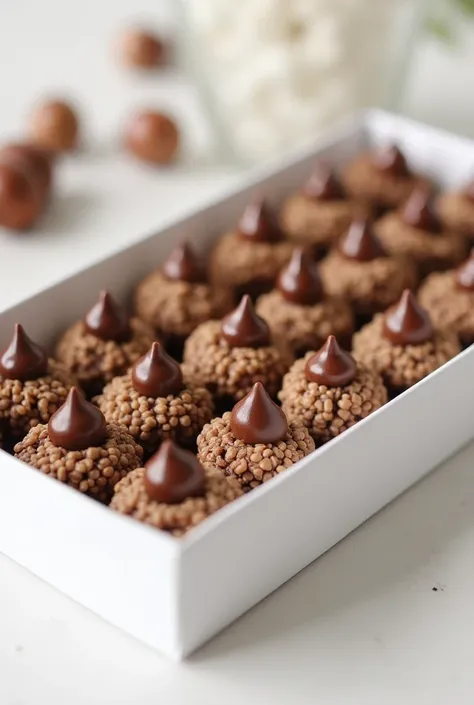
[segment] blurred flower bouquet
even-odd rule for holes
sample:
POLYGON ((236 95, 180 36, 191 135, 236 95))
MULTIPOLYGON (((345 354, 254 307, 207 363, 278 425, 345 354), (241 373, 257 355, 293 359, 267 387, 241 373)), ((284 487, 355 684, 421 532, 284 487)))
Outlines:
POLYGON ((439 0, 434 6, 428 16, 428 28, 430 32, 440 39, 449 43, 454 44, 456 37, 456 22, 459 18, 463 19, 470 18, 474 19, 474 0, 439 0))

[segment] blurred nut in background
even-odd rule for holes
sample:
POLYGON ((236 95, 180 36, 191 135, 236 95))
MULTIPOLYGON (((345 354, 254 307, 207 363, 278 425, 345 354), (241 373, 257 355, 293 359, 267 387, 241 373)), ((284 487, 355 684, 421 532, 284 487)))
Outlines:
POLYGON ((153 111, 142 111, 132 116, 125 128, 124 141, 125 149, 141 160, 159 165, 168 165, 176 160, 180 140, 178 127, 173 119, 162 113, 153 111))
POLYGON ((44 198, 48 197, 51 191, 53 174, 52 155, 41 149, 26 143, 9 143, 0 148, 0 162, 13 165, 17 164, 25 170, 28 171, 36 182, 44 198))
POLYGON ((31 172, 18 164, 9 163, 0 161, 0 225, 10 229, 19 230, 28 228, 35 222, 42 212, 45 202, 39 186, 31 172))
POLYGON ((156 35, 148 31, 137 29, 129 29, 124 33, 120 39, 119 48, 119 55, 123 64, 129 67, 144 69, 152 69, 158 66, 162 66, 166 60, 166 50, 163 41, 156 35))
POLYGON ((77 115, 72 107, 66 103, 61 101, 45 101, 37 106, 32 113, 30 117, 29 128, 29 135, 32 142, 38 147, 55 152, 60 152, 72 150, 77 146, 79 127, 77 115))

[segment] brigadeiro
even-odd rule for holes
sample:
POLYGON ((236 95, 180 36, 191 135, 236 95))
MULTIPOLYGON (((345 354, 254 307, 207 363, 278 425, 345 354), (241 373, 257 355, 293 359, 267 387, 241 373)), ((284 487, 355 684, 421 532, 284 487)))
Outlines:
POLYGON ((122 63, 127 66, 133 68, 149 70, 165 64, 166 53, 164 42, 154 33, 149 30, 136 28, 131 28, 122 34, 119 45, 119 53, 122 63))
POLYGON ((269 480, 303 458, 315 449, 315 444, 307 429, 301 421, 293 420, 288 421, 282 409, 275 404, 261 383, 257 382, 246 396, 234 406, 231 412, 227 412, 221 417, 215 418, 205 426, 198 439, 198 458, 205 467, 218 467, 228 476, 236 478, 246 492, 269 480))
POLYGON ((79 120, 75 108, 68 103, 61 100, 46 100, 36 106, 30 117, 29 128, 29 138, 33 144, 42 149, 54 152, 64 152, 74 150, 77 146, 79 138, 79 120))
POLYGON ((415 286, 417 279, 415 267, 410 259, 403 255, 389 255, 373 230, 371 221, 366 218, 356 218, 333 251, 321 262, 320 271, 325 291, 331 296, 341 298, 348 302, 357 315, 366 316, 385 309, 399 298, 405 288, 411 288, 415 286))
POLYGON ((357 361, 340 346, 334 336, 330 336, 319 352, 308 352, 304 359, 297 360, 283 379, 283 385, 279 397, 282 403, 282 408, 288 420, 303 423, 317 444, 323 443, 337 436, 384 405, 388 398, 387 390, 379 373, 357 361))
POLYGON ((46 201, 43 189, 31 168, 18 161, 3 159, 0 163, 0 225, 8 229, 20 231, 28 229, 36 222, 43 212, 46 201))
POLYGON ((349 344, 354 328, 354 317, 350 307, 343 299, 327 295, 327 288, 322 285, 317 266, 303 248, 296 248, 288 265, 280 272, 276 287, 272 292, 263 295, 258 299, 256 310, 268 324, 275 338, 284 340, 289 344, 296 356, 319 347, 330 334, 335 334, 349 344))
POLYGON ((211 278, 213 282, 221 287, 231 287, 238 298, 248 292, 254 299, 262 292, 270 290, 280 270, 290 259, 294 245, 283 238, 283 233, 270 209, 262 200, 257 200, 246 208, 235 230, 224 235, 219 239, 211 255, 210 266, 211 278))
POLYGON ((178 126, 173 118, 161 112, 150 110, 144 110, 134 114, 126 124, 123 138, 125 147, 130 153, 141 161, 160 166, 168 165, 176 161, 180 144, 180 136, 178 126))
POLYGON ((113 510, 169 533, 176 537, 180 537, 220 509, 242 495, 242 491, 239 484, 235 479, 225 476, 222 471, 215 468, 205 470, 193 454, 176 446, 172 441, 165 441, 158 452, 142 467, 131 472, 115 486, 115 493, 110 505, 113 510))
POLYGON ((206 272, 188 243, 181 243, 175 247, 162 267, 148 275, 138 286, 135 295, 135 309, 138 316, 152 326, 163 339, 171 351, 179 358, 185 339, 198 325, 210 319, 220 318, 232 309, 233 301, 229 288, 211 286, 208 282, 206 272))
POLYGON ((114 424, 107 424, 101 411, 86 400, 81 391, 74 386, 70 391, 65 402, 51 418, 47 425, 38 425, 31 429, 25 438, 14 447, 16 457, 47 475, 71 486, 79 491, 103 502, 110 501, 115 484, 129 472, 142 464, 143 449, 138 445, 124 428, 114 424))
POLYGON ((469 257, 459 268, 445 272, 431 274, 424 282, 418 294, 419 303, 428 311, 434 325, 444 329, 448 329, 456 333, 464 345, 471 345, 474 341, 474 248, 469 257))
POLYGON ((404 203, 414 189, 421 185, 425 186, 429 183, 424 178, 412 173, 402 152, 396 145, 385 144, 373 150, 363 152, 358 156, 343 169, 341 175, 342 183, 348 194, 352 199, 383 209, 395 208, 404 203))
POLYGON ((125 376, 116 377, 94 401, 104 414, 107 421, 125 427, 132 437, 149 453, 155 452, 161 441, 170 438, 180 445, 189 446, 193 444, 202 428, 212 417, 213 407, 211 396, 208 389, 185 383, 180 365, 168 355, 158 342, 154 342, 149 350, 132 368, 125 376))
POLYGON ((104 385, 119 375, 123 375, 150 348, 156 337, 152 328, 146 323, 137 318, 129 318, 126 312, 112 297, 108 292, 102 291, 98 301, 90 310, 83 320, 77 322, 65 332, 57 344, 56 353, 58 359, 75 374, 82 388, 90 395, 101 393, 104 385))
POLYGON ((50 358, 42 348, 30 339, 21 325, 16 323, 12 339, 0 356, 0 420, 9 439, 15 441, 21 438, 34 426, 41 423, 47 423, 51 417, 64 402, 72 385, 76 383, 75 377, 61 364, 50 358))
POLYGON ((319 163, 299 193, 290 196, 284 204, 281 215, 281 224, 290 239, 300 244, 313 247, 317 251, 327 249, 347 230, 351 221, 360 209, 360 205, 348 199, 340 182, 333 169, 324 163, 319 163))
POLYGON ((185 343, 183 371, 187 379, 195 385, 208 388, 219 405, 232 404, 246 395, 257 381, 263 383, 271 396, 276 397, 284 374, 293 360, 293 356, 285 341, 274 339, 266 322, 256 314, 250 297, 245 295, 235 310, 221 321, 208 321, 197 328, 185 343))
POLYGON ((7 164, 17 165, 28 173, 36 184, 40 192, 42 199, 46 200, 50 195, 53 183, 53 160, 51 154, 31 144, 30 143, 7 143, 0 148, 0 162, 7 164))
POLYGON ((383 313, 378 314, 354 336, 353 351, 356 358, 367 367, 377 371, 381 374, 387 386, 391 391, 398 392, 412 386, 451 359, 461 350, 457 336, 447 329, 435 328, 428 314, 419 304, 410 290, 405 290, 398 303, 383 313))
POLYGON ((446 230, 462 233, 472 241, 474 238, 474 182, 470 182, 464 188, 440 194, 437 198, 435 203, 437 212, 446 230))

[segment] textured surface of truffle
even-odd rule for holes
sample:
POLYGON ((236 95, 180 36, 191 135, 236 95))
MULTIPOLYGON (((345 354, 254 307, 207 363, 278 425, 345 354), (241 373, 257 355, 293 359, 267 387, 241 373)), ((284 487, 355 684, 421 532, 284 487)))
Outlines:
POLYGON ((48 359, 48 374, 34 380, 21 381, 8 379, 0 376, 0 420, 4 421, 5 427, 14 439, 22 438, 33 427, 41 423, 47 423, 52 415, 65 401, 69 390, 76 382, 74 377, 61 363, 48 359))
POLYGON ((214 318, 220 318, 230 311, 233 305, 233 298, 228 288, 214 288, 205 283, 191 283, 184 281, 166 279, 160 271, 156 271, 147 276, 138 286, 135 295, 135 309, 138 316, 151 325, 158 331, 182 337, 188 336, 199 324, 214 318))
POLYGON ((129 472, 142 464, 143 450, 124 429, 114 424, 107 424, 107 440, 99 447, 94 447, 83 450, 72 451, 53 445, 50 439, 47 425, 39 425, 32 429, 24 439, 16 445, 14 451, 16 457, 47 475, 59 480, 88 495, 103 502, 110 501, 115 484, 129 472))
POLYGON ((374 224, 374 231, 388 252, 394 255, 403 255, 413 260, 422 276, 434 271, 453 267, 464 259, 467 253, 467 243, 465 238, 458 233, 450 232, 445 232, 434 234, 412 227, 403 223, 398 213, 389 213, 374 224))
POLYGON ((210 270, 212 281, 221 286, 234 287, 241 287, 256 281, 274 281, 282 267, 290 260, 294 244, 285 241, 273 242, 261 242, 246 240, 235 233, 228 233, 219 239, 211 255, 210 270))
POLYGON ((305 245, 330 246, 347 230, 352 220, 360 211, 360 205, 347 200, 313 200, 301 194, 295 194, 288 199, 283 206, 281 217, 281 225, 289 238, 299 244, 305 245))
POLYGON ((81 320, 67 330, 57 344, 56 353, 57 358, 76 376, 81 386, 89 393, 97 393, 101 391, 104 385, 109 382, 116 376, 123 374, 143 355, 147 352, 156 336, 152 328, 146 323, 136 318, 130 319, 131 335, 130 339, 124 342, 118 342, 111 340, 103 340, 87 332, 84 324, 81 320))
POLYGON ((293 303, 286 300, 279 291, 275 290, 262 296, 257 301, 256 310, 258 314, 264 318, 270 327, 275 338, 285 340, 296 354, 302 354, 309 350, 320 347, 326 340, 332 334, 349 345, 354 329, 354 318, 351 308, 343 300, 334 298, 327 298, 313 305, 305 306, 293 303))
POLYGON ((362 363, 371 369, 377 370, 382 376, 388 387, 399 390, 410 387, 447 362, 460 352, 460 346, 456 335, 452 332, 437 329, 433 339, 422 344, 401 346, 391 344, 383 335, 384 314, 377 314, 371 322, 365 326, 354 336, 353 345, 354 356, 362 363))
POLYGON ((417 282, 416 268, 410 259, 404 256, 382 257, 367 261, 362 261, 350 259, 336 251, 332 251, 320 264, 320 272, 323 282, 324 289, 329 295, 342 298, 350 304, 355 312, 359 314, 369 314, 383 310, 399 299, 405 288, 413 288, 417 282))
POLYGON ((449 329, 456 333, 464 344, 470 344, 474 342, 474 292, 457 286, 452 271, 441 273, 433 273, 425 281, 419 291, 418 296, 420 303, 428 312, 434 325, 443 329, 449 329))
POLYGON ((203 426, 212 418, 213 406, 210 393, 204 388, 188 386, 178 393, 155 399, 141 395, 133 386, 130 373, 124 376, 116 378, 104 388, 103 393, 94 400, 103 413, 107 421, 125 427, 132 437, 149 453, 155 452, 162 440, 171 439, 180 445, 186 446, 195 441, 203 426))
POLYGON ((285 376, 279 397, 288 420, 302 423, 307 429, 318 445, 337 436, 382 406, 387 402, 387 390, 380 375, 359 362, 356 377, 350 384, 340 387, 330 387, 307 380, 305 373, 305 364, 315 353, 310 351, 304 359, 297 360, 285 376))
POLYGON ((219 467, 226 475, 237 478, 244 491, 248 491, 269 480, 303 458, 315 449, 315 444, 308 431, 301 422, 289 422, 288 433, 284 439, 274 444, 264 444, 248 445, 235 437, 231 430, 231 412, 226 412, 223 416, 214 419, 204 427, 198 439, 198 458, 204 467, 219 467))
POLYGON ((474 241, 474 202, 461 192, 444 193, 438 197, 435 204, 436 211, 447 230, 462 233, 474 241))
POLYGON ((198 327, 187 340, 185 345, 183 371, 185 378, 194 385, 207 387, 217 397, 231 396, 235 401, 243 398, 252 388, 256 382, 262 382, 270 396, 275 397, 280 387, 282 378, 294 358, 285 344, 257 348, 229 346, 221 336, 221 323, 217 321, 210 321, 198 327))
POLYGON ((145 489, 144 480, 145 468, 139 468, 133 471, 117 484, 115 488, 115 493, 110 505, 115 511, 132 517, 137 520, 172 534, 178 538, 226 505, 242 495, 242 491, 238 482, 234 479, 226 476, 220 471, 214 469, 207 472, 205 494, 201 497, 191 497, 178 504, 166 504, 150 499, 145 489))

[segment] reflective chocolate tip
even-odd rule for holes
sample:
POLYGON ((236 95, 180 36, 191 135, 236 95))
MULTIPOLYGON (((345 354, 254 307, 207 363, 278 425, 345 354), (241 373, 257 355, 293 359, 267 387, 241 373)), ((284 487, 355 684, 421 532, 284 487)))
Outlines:
POLYGON ((442 225, 434 209, 432 201, 432 195, 428 188, 420 187, 414 190, 402 208, 401 213, 401 219, 408 226, 428 232, 433 233, 438 233, 442 231, 442 225))
POLYGON ((187 242, 182 242, 174 248, 164 263, 162 268, 162 272, 165 277, 170 280, 184 281, 191 283, 199 283, 205 281, 205 272, 193 250, 187 242))
POLYGON ((472 248, 469 257, 459 268, 454 271, 454 277, 456 285, 460 288, 470 291, 474 291, 474 248, 472 248))
POLYGON ((406 177, 410 174, 406 160, 400 149, 395 145, 383 145, 374 151, 372 155, 372 164, 378 171, 399 177, 406 177))
POLYGON ((129 319, 125 311, 113 298, 107 291, 102 291, 98 301, 85 316, 84 323, 87 331, 90 333, 103 340, 112 340, 118 342, 123 342, 129 339, 131 334, 129 319))
POLYGON ((107 437, 105 417, 98 408, 86 400, 82 392, 77 387, 72 387, 64 403, 52 416, 48 424, 48 432, 50 440, 54 445, 71 451, 82 450, 103 445, 107 437))
POLYGON ((312 200, 320 201, 343 200, 344 194, 343 188, 334 171, 326 162, 319 162, 316 166, 307 182, 303 185, 302 193, 305 197, 312 200))
POLYGON ((133 386, 138 393, 144 396, 152 398, 164 397, 177 394, 183 389, 183 378, 180 365, 171 357, 167 354, 162 345, 158 342, 154 342, 146 354, 136 362, 132 369, 131 376, 133 386))
POLYGON ((237 233, 241 238, 258 242, 275 242, 281 240, 283 235, 275 217, 263 200, 257 200, 246 207, 242 215, 237 228, 237 233))
POLYGON ((374 233, 371 221, 367 218, 360 217, 352 222, 348 230, 339 243, 339 250, 346 258, 362 262, 370 261, 379 258, 388 257, 387 253, 378 237, 374 233))
POLYGON ((238 439, 249 445, 264 444, 272 444, 280 441, 288 434, 288 425, 286 417, 281 408, 275 404, 259 381, 248 394, 235 405, 231 413, 231 420, 230 424, 233 435, 238 439))
POLYGON ((48 358, 46 353, 41 347, 31 340, 24 330, 23 325, 15 324, 12 340, 2 354, 0 360, 0 373, 4 378, 24 381, 37 379, 47 374, 48 370, 48 358))
POLYGON ((145 465, 144 484, 148 496, 154 501, 169 504, 178 504, 191 497, 202 496, 205 491, 205 471, 195 456, 190 452, 179 447, 170 440, 163 442, 158 452, 149 459, 145 465))
POLYGON ((221 327, 221 334, 225 341, 232 347, 250 347, 254 348, 265 347, 271 344, 271 335, 269 327, 265 321, 256 313, 252 302, 250 296, 244 295, 240 303, 237 308, 222 320, 221 327))
POLYGON ((357 372, 357 365, 354 359, 350 354, 340 347, 334 335, 330 335, 321 349, 308 359, 305 366, 305 375, 308 381, 329 387, 343 387, 349 384, 355 379, 357 372))
POLYGON ((434 335, 434 330, 428 313, 420 306, 412 292, 407 288, 403 293, 398 303, 393 307, 388 310, 385 316, 383 327, 383 334, 385 338, 395 345, 418 345, 426 342, 432 339, 434 335))
POLYGON ((280 273, 277 280, 277 288, 285 299, 293 303, 303 305, 312 305, 320 301, 323 297, 323 289, 317 266, 307 252, 302 248, 296 248, 293 252, 291 260, 288 264, 280 273))

